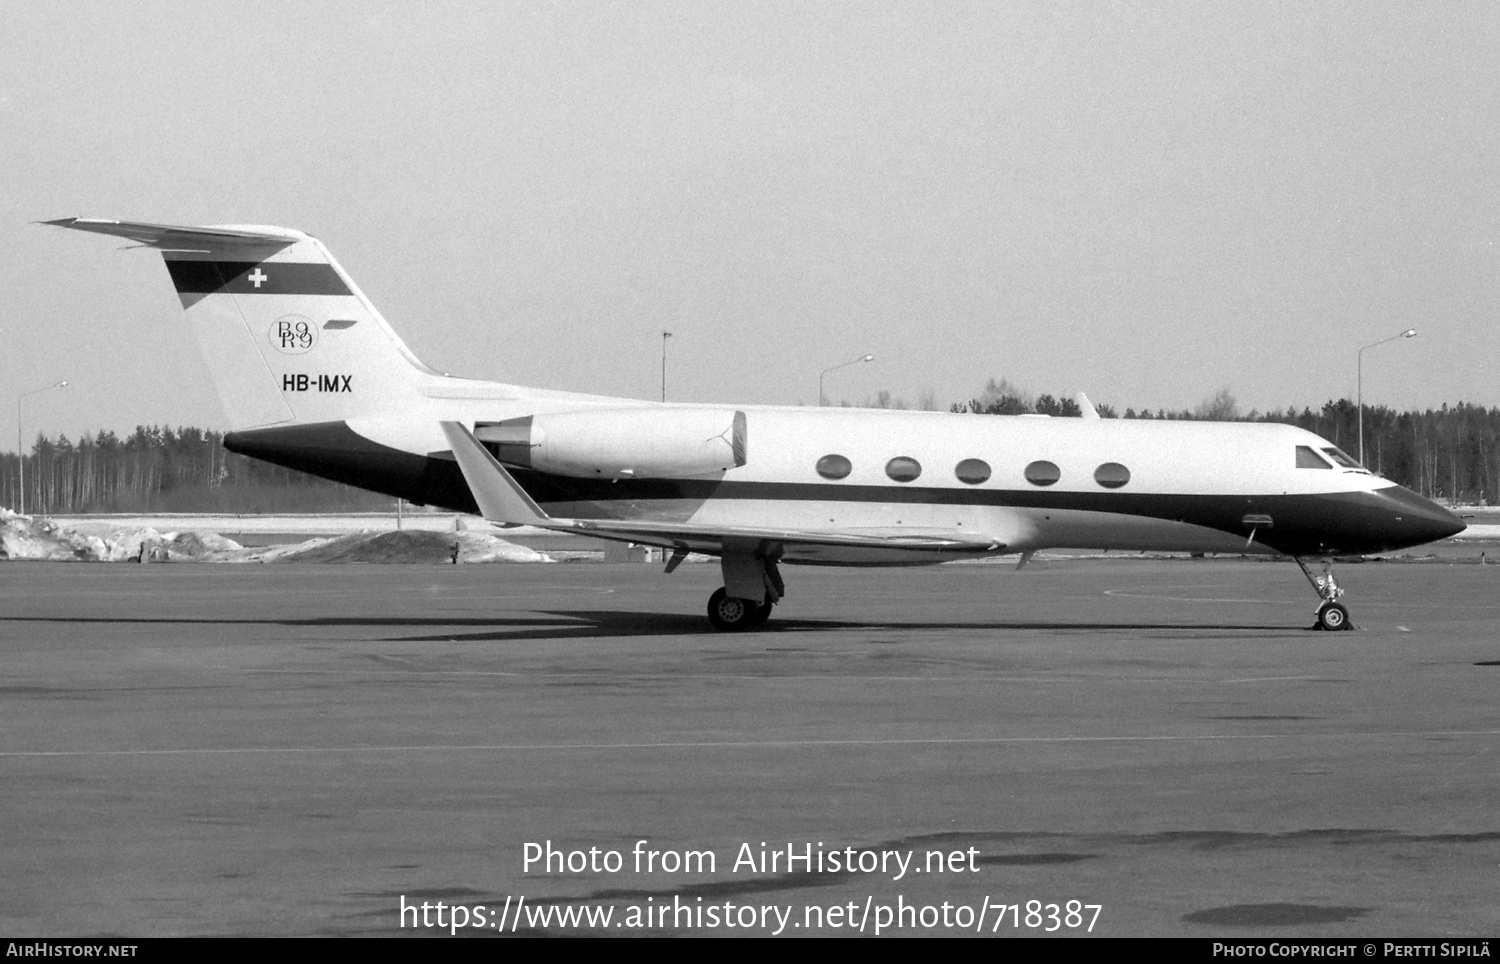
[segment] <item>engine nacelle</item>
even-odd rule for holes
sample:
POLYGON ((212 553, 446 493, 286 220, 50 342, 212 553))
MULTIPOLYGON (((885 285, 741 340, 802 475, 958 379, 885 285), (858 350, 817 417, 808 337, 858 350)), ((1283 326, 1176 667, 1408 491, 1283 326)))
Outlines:
POLYGON ((589 478, 677 478, 712 474, 747 464, 746 417, 742 410, 644 407, 542 414, 492 423, 476 423, 475 438, 491 446, 501 463, 558 475, 589 478))

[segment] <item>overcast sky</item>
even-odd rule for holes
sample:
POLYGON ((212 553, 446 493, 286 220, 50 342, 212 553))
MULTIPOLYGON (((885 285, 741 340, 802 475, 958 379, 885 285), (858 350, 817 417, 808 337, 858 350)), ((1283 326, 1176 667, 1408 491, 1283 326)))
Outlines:
POLYGON ((827 376, 830 396, 860 401, 883 388, 912 400, 930 389, 942 405, 976 395, 991 376, 1059 395, 1079 390, 1117 406, 1189 408, 1227 385, 1245 409, 1311 405, 1355 393, 1357 349, 1414 325, 1421 335, 1365 353, 1365 400, 1406 408, 1461 401, 1500 406, 1500 4, 1481 2, 1206 2, 622 3, 346 4, 10 3, 0 7, 0 344, 0 449, 15 444, 15 395, 65 377, 72 385, 25 401, 25 431, 69 434, 148 423, 222 426, 224 418, 157 253, 119 250, 120 242, 27 223, 66 216, 294 226, 320 237, 422 359, 453 374, 643 398, 659 395, 661 330, 670 329, 668 389, 672 401, 815 404, 820 370, 869 352, 877 359, 827 376))

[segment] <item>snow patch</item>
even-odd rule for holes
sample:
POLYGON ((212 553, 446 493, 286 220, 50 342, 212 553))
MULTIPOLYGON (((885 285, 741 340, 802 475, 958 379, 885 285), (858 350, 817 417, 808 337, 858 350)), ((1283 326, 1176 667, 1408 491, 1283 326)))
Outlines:
POLYGON ((120 562, 124 561, 273 563, 282 562, 373 563, 528 563, 553 562, 546 554, 506 541, 490 532, 467 529, 442 532, 426 530, 381 531, 365 530, 336 536, 310 539, 297 544, 249 548, 212 531, 162 531, 133 519, 124 525, 109 521, 78 522, 68 528, 0 508, 0 560, 120 562))

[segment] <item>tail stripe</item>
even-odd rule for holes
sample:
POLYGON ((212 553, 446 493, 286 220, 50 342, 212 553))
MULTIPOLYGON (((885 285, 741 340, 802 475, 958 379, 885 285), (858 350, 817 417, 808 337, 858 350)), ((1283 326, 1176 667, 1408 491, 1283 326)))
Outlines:
POLYGON ((350 295, 351 291, 331 265, 323 263, 253 262, 227 261, 167 260, 167 267, 179 294, 210 294, 222 292, 239 295, 350 295))

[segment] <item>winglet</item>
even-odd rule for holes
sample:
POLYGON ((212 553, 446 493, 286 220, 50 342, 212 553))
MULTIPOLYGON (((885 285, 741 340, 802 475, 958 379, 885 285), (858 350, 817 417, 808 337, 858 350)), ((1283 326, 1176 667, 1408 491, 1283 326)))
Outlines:
POLYGON ((542 525, 553 522, 469 430, 458 422, 444 421, 440 424, 467 483, 485 519, 494 522, 516 525, 542 525))
POLYGON ((1076 399, 1081 411, 1082 417, 1086 419, 1099 419, 1100 415, 1083 391, 1076 392, 1076 399))

